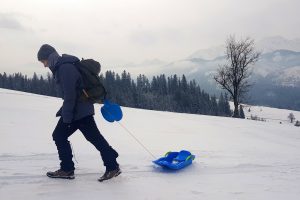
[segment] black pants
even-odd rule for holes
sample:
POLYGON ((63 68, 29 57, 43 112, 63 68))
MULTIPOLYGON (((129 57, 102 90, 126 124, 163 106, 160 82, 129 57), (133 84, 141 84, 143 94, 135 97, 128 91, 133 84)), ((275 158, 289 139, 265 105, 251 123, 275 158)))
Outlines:
POLYGON ((71 136, 78 128, 82 132, 85 138, 94 145, 96 149, 100 152, 103 162, 106 167, 106 170, 114 170, 119 166, 116 160, 118 153, 112 148, 101 134, 97 127, 93 116, 89 116, 82 119, 75 121, 70 124, 64 124, 61 117, 58 122, 56 127, 52 135, 58 150, 59 158, 61 161, 60 165, 62 170, 67 171, 74 170, 74 164, 71 157, 73 157, 71 147, 67 137, 71 136))

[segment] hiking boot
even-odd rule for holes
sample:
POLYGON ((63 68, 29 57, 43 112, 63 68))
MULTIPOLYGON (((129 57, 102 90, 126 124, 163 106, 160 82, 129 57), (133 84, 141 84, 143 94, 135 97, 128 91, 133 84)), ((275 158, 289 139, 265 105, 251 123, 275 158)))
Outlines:
POLYGON ((58 170, 54 172, 47 172, 47 174, 46 175, 51 178, 55 178, 68 179, 73 179, 75 178, 74 174, 74 170, 66 171, 65 171, 61 169, 58 170))
POLYGON ((110 179, 114 177, 117 177, 120 173, 121 175, 121 171, 119 167, 118 168, 114 170, 106 171, 103 176, 98 179, 99 183, 100 182, 110 179))

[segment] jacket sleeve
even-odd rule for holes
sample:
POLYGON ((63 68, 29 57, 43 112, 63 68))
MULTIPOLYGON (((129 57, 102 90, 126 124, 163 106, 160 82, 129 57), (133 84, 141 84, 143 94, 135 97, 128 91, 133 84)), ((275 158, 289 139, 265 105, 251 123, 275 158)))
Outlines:
POLYGON ((61 116, 62 108, 62 107, 57 111, 56 116, 57 117, 61 116))
POLYGON ((60 66, 59 76, 60 78, 60 82, 63 92, 63 100, 64 98, 61 114, 64 123, 71 123, 74 117, 75 108, 77 99, 77 92, 76 88, 77 82, 79 79, 79 74, 78 72, 72 64, 67 64, 60 66))

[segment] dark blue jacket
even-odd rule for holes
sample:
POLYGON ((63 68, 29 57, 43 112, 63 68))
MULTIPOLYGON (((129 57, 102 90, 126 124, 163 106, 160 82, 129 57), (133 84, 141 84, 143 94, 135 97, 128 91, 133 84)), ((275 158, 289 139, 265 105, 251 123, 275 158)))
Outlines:
POLYGON ((57 84, 61 87, 63 102, 62 108, 58 111, 57 116, 62 116, 64 123, 70 123, 73 121, 78 120, 85 117, 90 115, 94 115, 94 107, 92 102, 86 102, 78 101, 79 96, 83 87, 82 79, 80 74, 76 67, 72 63, 79 61, 77 57, 65 54, 61 56, 51 56, 55 58, 49 62, 54 64, 49 66, 54 75, 57 84))

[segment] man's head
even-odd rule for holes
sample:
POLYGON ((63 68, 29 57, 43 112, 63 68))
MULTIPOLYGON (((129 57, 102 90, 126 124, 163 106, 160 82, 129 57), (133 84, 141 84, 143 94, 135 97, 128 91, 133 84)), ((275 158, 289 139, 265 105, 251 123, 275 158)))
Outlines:
POLYGON ((41 46, 38 52, 37 57, 39 61, 43 63, 45 67, 49 67, 49 64, 48 59, 50 55, 54 52, 56 52, 55 48, 54 48, 51 46, 47 44, 45 44, 41 46))

